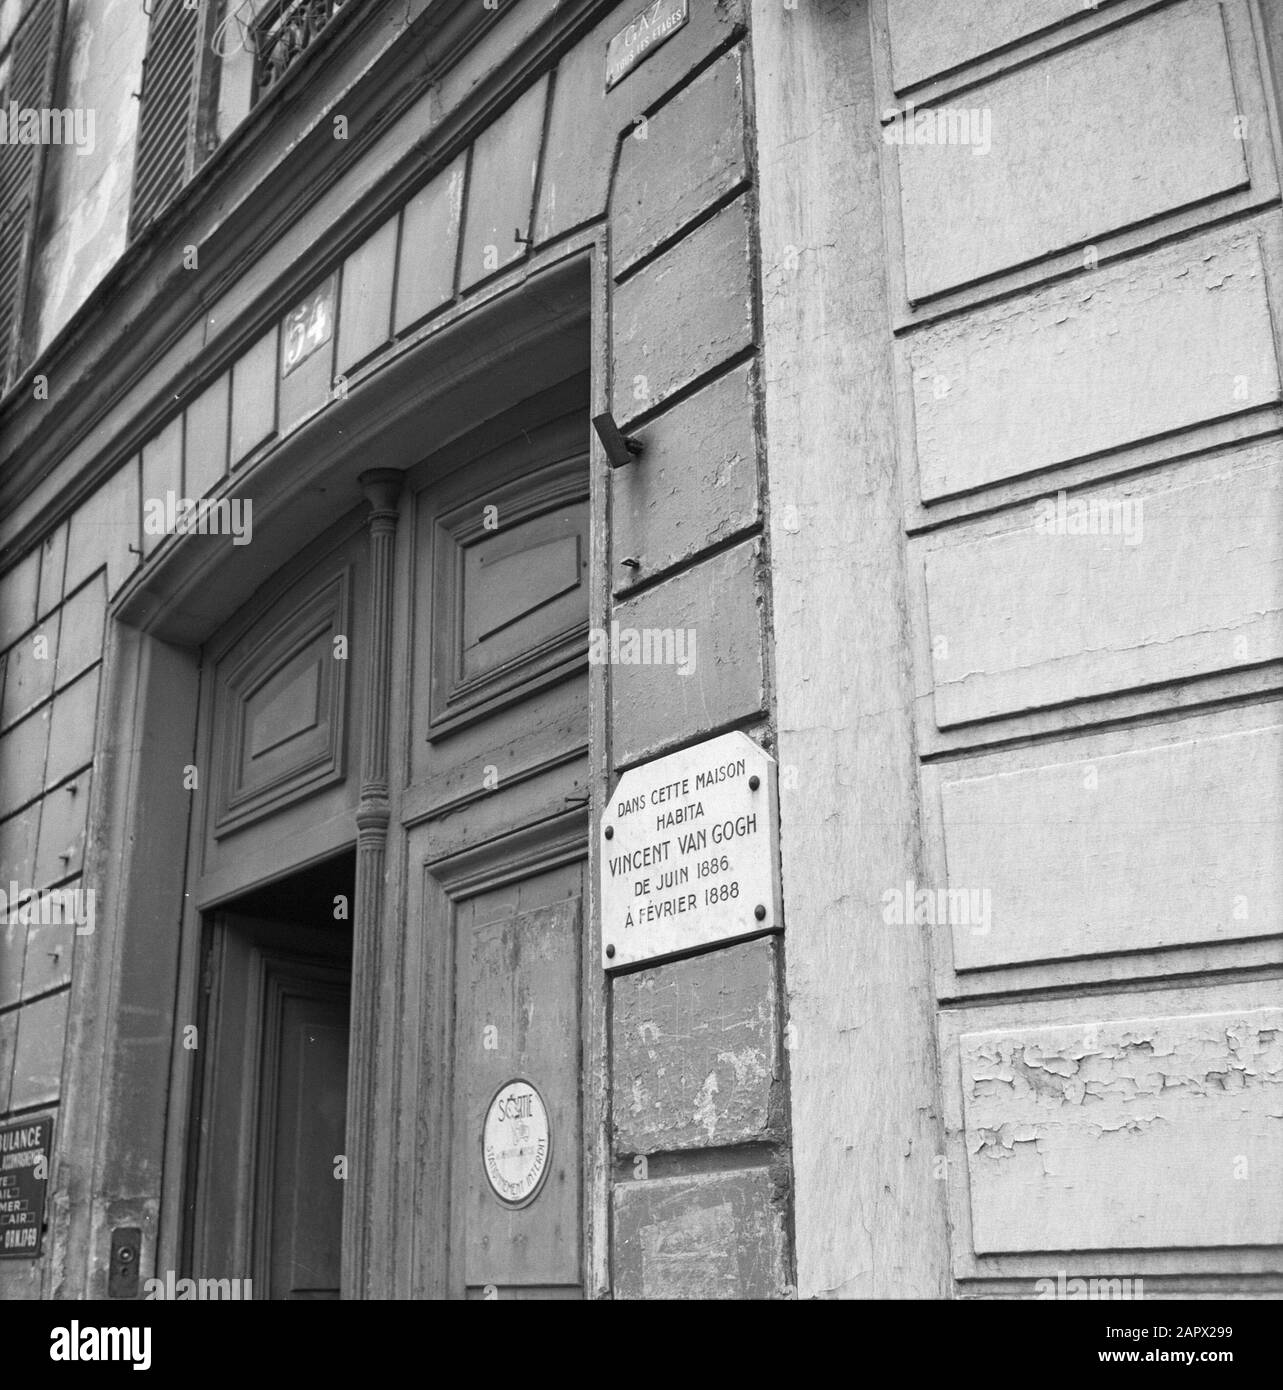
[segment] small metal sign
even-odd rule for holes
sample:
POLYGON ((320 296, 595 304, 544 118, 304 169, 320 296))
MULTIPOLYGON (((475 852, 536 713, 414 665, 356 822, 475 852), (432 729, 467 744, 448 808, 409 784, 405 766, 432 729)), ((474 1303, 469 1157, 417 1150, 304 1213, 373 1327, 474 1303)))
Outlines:
POLYGON ((334 325, 337 276, 333 274, 286 315, 282 327, 281 350, 281 376, 287 376, 312 354, 331 339, 334 325))
POLYGON ((610 801, 600 832, 602 963, 606 971, 668 957, 711 943, 737 940, 782 927, 778 841, 778 798, 775 760, 741 732, 720 736, 625 773, 610 801))
POLYGON ((51 1148, 52 1118, 47 1116, 0 1126, 0 1258, 35 1258, 41 1254, 43 1226, 51 1148))
POLYGON ((627 25, 611 38, 608 45, 606 67, 606 89, 609 90, 625 77, 653 50, 687 23, 689 16, 689 0, 655 0, 627 25))
POLYGON ((548 1113, 540 1092, 524 1078, 515 1078, 499 1088, 488 1106, 484 1123, 482 1144, 484 1172, 491 1188, 504 1206, 521 1207, 533 1202, 546 1178, 550 1162, 551 1139, 548 1113))

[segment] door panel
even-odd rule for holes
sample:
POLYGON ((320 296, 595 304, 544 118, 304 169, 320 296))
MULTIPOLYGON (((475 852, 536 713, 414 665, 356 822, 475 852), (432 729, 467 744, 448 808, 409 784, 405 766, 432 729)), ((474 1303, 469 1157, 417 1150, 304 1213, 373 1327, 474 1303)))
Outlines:
MULTIPOLYGON (((466 1284, 470 1290, 492 1284, 501 1294, 512 1286, 575 1286, 580 1282, 579 1242, 580 1196, 579 900, 575 899, 500 920, 461 926, 457 959, 465 972, 455 985, 460 999, 456 1056, 465 1075, 457 1076, 459 1155, 466 1187, 466 1284), (489 1108, 505 1086, 514 1081, 528 1083, 547 1116, 547 1152, 530 1152, 543 1139, 543 1126, 530 1124, 522 1114, 490 1125, 493 1132, 522 1131, 512 1137, 525 1145, 508 1164, 483 1151, 489 1108), (524 1185, 538 1164, 538 1186, 527 1205, 521 1205, 524 1185), (495 1186, 511 1178, 511 1192, 495 1186)), ((520 1089, 509 1104, 519 1110, 520 1089)))
POLYGON ((348 1020, 348 993, 287 968, 273 971, 270 988, 276 996, 269 1031, 259 1135, 271 1150, 260 1167, 267 1177, 258 1212, 261 1229, 257 1238, 268 1263, 268 1296, 274 1299, 338 1298, 340 1285, 342 1182, 334 1177, 335 1156, 344 1153, 348 1020))
POLYGON ((412 872, 407 915, 422 946, 423 1052, 415 1074, 421 1115, 420 1206, 429 1215, 418 1237, 418 1277, 429 1296, 574 1298, 582 1296, 583 1166, 582 1099, 582 907, 587 839, 586 785, 589 480, 585 441, 587 379, 572 381, 510 415, 505 434, 492 424, 422 465, 414 498, 412 695, 408 703, 409 783, 402 803, 412 872))
POLYGON ((334 1162, 344 1151, 351 937, 342 925, 308 927, 221 912, 211 925, 206 971, 209 993, 198 1049, 202 1060, 188 1271, 195 1278, 252 1280, 255 1298, 310 1299, 338 1298, 342 1187, 334 1162))

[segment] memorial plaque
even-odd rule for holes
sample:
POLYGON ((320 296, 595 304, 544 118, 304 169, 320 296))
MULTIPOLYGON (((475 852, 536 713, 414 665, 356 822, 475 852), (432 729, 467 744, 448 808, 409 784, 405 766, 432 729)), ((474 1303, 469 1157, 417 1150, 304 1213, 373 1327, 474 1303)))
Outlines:
POLYGON ((33 1258, 41 1254, 45 1204, 51 1151, 52 1118, 46 1116, 0 1126, 0 1257, 33 1258))
POLYGON ((782 928, 778 842, 778 798, 775 760, 738 731, 721 736, 625 773, 611 798, 600 831, 602 962, 606 971, 669 957, 715 942, 727 942, 782 928))
POLYGON ((606 89, 609 90, 631 72, 650 52, 686 24, 689 16, 688 0, 655 0, 627 25, 612 37, 608 44, 606 68, 606 89))
POLYGON ((546 1177, 549 1165, 551 1138, 547 1108, 538 1090, 526 1080, 518 1077, 501 1087, 488 1105, 483 1130, 483 1160, 486 1177, 495 1194, 505 1205, 519 1207, 533 1201, 546 1177))

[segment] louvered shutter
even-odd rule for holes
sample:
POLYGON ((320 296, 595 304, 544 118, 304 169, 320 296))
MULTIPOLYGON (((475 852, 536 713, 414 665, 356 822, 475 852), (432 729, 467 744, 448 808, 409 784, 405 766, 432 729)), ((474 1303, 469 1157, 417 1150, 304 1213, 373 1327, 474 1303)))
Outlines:
POLYGON ((200 12, 181 0, 153 0, 142 86, 141 105, 131 213, 131 236, 137 235, 174 197, 186 181, 191 147, 198 54, 198 36, 201 31, 200 12))
MULTIPOLYGON (((0 384, 6 384, 16 372, 26 289, 44 152, 40 145, 15 143, 16 130, 6 130, 6 143, 0 144, 0 384)), ((63 0, 37 0, 18 27, 10 47, 9 80, 0 95, 0 107, 7 118, 13 112, 51 107, 57 44, 63 0)))

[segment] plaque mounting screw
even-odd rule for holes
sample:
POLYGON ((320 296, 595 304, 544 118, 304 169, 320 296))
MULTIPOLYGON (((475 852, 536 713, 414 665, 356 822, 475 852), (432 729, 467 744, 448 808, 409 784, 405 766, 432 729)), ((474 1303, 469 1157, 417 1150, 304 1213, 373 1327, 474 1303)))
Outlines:
POLYGON ((754 791, 758 790, 760 783, 760 778, 755 774, 749 778, 749 786, 750 790, 754 791))
POLYGON ((759 921, 765 920, 767 913, 767 911, 764 905, 759 904, 755 908, 754 914, 756 919, 759 921))
POLYGON ((613 827, 609 825, 605 827, 604 834, 606 839, 612 839, 614 834, 613 827))
POLYGON ((606 954, 608 958, 613 958, 616 952, 616 947, 612 944, 607 944, 606 949, 606 954))

